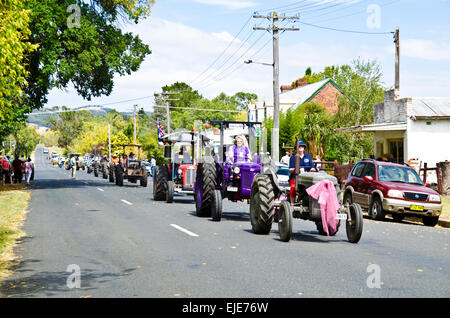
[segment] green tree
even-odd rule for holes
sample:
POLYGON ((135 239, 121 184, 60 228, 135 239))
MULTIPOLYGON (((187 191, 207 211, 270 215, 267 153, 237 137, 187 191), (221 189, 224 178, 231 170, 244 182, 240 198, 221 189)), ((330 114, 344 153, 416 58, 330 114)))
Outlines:
POLYGON ((18 155, 24 155, 28 157, 36 147, 40 140, 40 136, 34 128, 27 125, 23 125, 22 128, 15 132, 14 137, 16 141, 15 154, 18 155))
POLYGON ((119 22, 126 21, 138 22, 140 18, 148 16, 152 1, 146 0, 93 0, 88 2, 81 0, 28 0, 25 5, 31 11, 30 16, 31 43, 38 44, 39 48, 30 54, 30 64, 27 68, 29 72, 27 79, 29 84, 25 90, 27 98, 27 104, 37 109, 47 102, 46 96, 51 89, 56 88, 63 89, 73 85, 79 95, 88 100, 94 97, 110 94, 114 84, 113 80, 115 75, 124 75, 137 71, 144 58, 151 52, 148 46, 141 41, 139 37, 129 33, 123 33, 118 26, 119 22), (80 24, 74 27, 68 23, 74 13, 67 12, 69 6, 76 4, 80 9, 80 24))
POLYGON ((37 45, 31 44, 30 39, 29 19, 30 11, 25 9, 26 1, 20 0, 11 0, 7 1, 0 1, 0 141, 4 140, 7 136, 19 128, 26 119, 25 114, 31 110, 28 106, 23 104, 24 91, 28 83, 26 79, 28 75, 27 66, 29 60, 27 57, 32 51, 37 49, 37 45))

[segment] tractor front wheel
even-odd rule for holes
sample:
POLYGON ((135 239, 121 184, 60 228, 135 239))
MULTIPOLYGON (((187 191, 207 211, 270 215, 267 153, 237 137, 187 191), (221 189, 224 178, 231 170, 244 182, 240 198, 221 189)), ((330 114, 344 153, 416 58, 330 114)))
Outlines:
POLYGON ((267 234, 270 232, 274 218, 274 201, 275 197, 270 177, 267 175, 256 175, 252 184, 250 202, 250 218, 253 231, 257 234, 267 234))
POLYGON ((279 211, 278 210, 279 216, 278 225, 280 240, 284 242, 289 242, 290 239, 292 234, 292 211, 291 204, 287 201, 282 201, 281 204, 279 211))
POLYGON ((214 196, 213 201, 211 205, 211 214, 213 221, 221 222, 222 212, 222 195, 220 190, 214 190, 214 196))
POLYGON ((211 216, 211 205, 213 204, 215 187, 216 187, 216 172, 215 165, 211 163, 200 163, 197 168, 196 178, 195 191, 194 197, 196 206, 196 212, 197 216, 202 217, 206 217, 211 216))

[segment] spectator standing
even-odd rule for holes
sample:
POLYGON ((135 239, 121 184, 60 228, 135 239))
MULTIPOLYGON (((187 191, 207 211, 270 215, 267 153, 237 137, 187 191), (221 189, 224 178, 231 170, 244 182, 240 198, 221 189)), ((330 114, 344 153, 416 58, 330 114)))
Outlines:
POLYGON ((11 173, 12 167, 8 157, 5 159, 4 159, 2 163, 3 177, 2 181, 4 185, 6 180, 8 177, 9 179, 10 184, 13 184, 12 176, 11 173))
POLYGON ((34 168, 34 164, 32 163, 31 158, 28 158, 24 165, 25 167, 26 184, 29 185, 30 183, 31 176, 34 168))
POLYGON ((289 165, 290 159, 290 155, 288 151, 286 151, 285 154, 286 155, 282 157, 280 162, 283 164, 288 165, 289 165))
POLYGON ((151 168, 151 173, 152 177, 154 177, 154 173, 156 165, 156 161, 154 157, 155 156, 151 156, 150 164, 151 168))
POLYGON ((317 169, 318 170, 319 170, 323 167, 322 166, 321 160, 322 161, 319 155, 317 155, 315 156, 315 160, 313 160, 313 161, 317 169))
POLYGON ((75 156, 72 156, 70 159, 70 165, 72 169, 72 179, 75 179, 76 175, 76 165, 77 165, 75 156))
POLYGON ((14 172, 14 182, 17 183, 21 183, 23 176, 22 172, 23 166, 23 161, 16 155, 14 160, 12 164, 14 172))

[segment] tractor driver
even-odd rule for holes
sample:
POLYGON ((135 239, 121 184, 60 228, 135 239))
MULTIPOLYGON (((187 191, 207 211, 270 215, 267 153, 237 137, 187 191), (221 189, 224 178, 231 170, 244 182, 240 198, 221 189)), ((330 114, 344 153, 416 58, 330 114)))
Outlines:
POLYGON ((243 136, 239 135, 235 137, 236 144, 230 147, 229 148, 226 155, 226 162, 231 164, 244 161, 245 162, 250 160, 251 159, 251 155, 248 146, 246 138, 243 136))
MULTIPOLYGON (((305 153, 306 145, 302 140, 299 140, 299 144, 298 148, 297 153, 300 157, 300 173, 307 172, 317 172, 311 156, 309 154, 305 153)), ((296 195, 295 192, 295 155, 292 155, 289 162, 289 167, 290 175, 289 179, 290 183, 290 193, 289 195, 291 204, 294 204, 296 195)))

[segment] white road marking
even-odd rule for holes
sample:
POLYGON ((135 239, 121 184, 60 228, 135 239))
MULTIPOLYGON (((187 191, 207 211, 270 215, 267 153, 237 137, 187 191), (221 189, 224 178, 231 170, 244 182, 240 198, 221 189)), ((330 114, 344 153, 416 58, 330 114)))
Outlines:
POLYGON ((180 231, 190 236, 196 237, 200 236, 199 235, 192 232, 186 229, 185 229, 182 227, 175 224, 171 224, 169 225, 180 231))
POLYGON ((121 199, 121 201, 129 205, 131 205, 133 204, 125 200, 121 199))
POLYGON ((100 188, 97 188, 99 191, 104 192, 104 190, 100 188))

